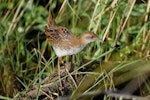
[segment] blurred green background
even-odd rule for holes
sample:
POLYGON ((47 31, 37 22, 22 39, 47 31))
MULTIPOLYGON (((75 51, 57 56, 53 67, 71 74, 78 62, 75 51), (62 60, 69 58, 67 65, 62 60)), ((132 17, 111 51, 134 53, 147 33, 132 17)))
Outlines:
MULTIPOLYGON (((149 63, 143 67, 143 64, 137 62, 149 61, 150 59, 150 4, 150 0, 83 0, 19 0, 0 0, 0 66, 0 99, 5 97, 9 97, 13 98, 20 92, 27 89, 30 86, 36 83, 39 79, 50 75, 57 66, 57 58, 50 44, 46 40, 44 32, 44 26, 46 25, 48 18, 48 10, 50 9, 54 17, 57 24, 66 27, 72 31, 72 33, 78 36, 84 32, 90 30, 95 32, 104 42, 103 44, 96 42, 92 43, 86 47, 83 51, 79 53, 74 56, 75 61, 69 60, 71 62, 80 64, 84 59, 88 59, 89 61, 112 62, 116 62, 125 63, 129 64, 136 61, 136 67, 129 66, 125 67, 119 66, 109 67, 112 68, 108 71, 115 71, 110 73, 104 68, 106 70, 106 74, 110 76, 117 71, 120 73, 126 68, 127 68, 124 73, 125 77, 126 77, 122 83, 127 81, 133 78, 144 74, 150 72, 150 65, 149 63), (135 71, 136 68, 140 68, 132 75, 131 71, 135 71), (46 67, 47 63, 49 67, 46 67)), ((150 79, 145 80, 145 85, 141 89, 139 94, 144 96, 150 94, 150 79)), ((115 80, 121 74, 117 74, 118 75, 110 77, 115 80)), ((96 72, 100 73, 103 71, 95 68, 96 72)), ((67 56, 63 60, 68 61, 67 56)), ((106 86, 108 88, 110 83, 108 82, 106 86)), ((108 64, 108 66, 113 66, 113 64, 108 64)), ((118 83, 114 82, 114 86, 118 83)), ((101 81, 103 84, 104 80, 101 81)), ((105 79, 109 77, 104 77, 105 79)))

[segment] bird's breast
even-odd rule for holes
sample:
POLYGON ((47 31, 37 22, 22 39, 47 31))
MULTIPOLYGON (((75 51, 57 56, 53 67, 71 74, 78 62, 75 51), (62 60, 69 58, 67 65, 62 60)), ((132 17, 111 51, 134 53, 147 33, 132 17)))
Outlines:
POLYGON ((56 45, 54 46, 53 47, 53 48, 57 56, 60 57, 69 55, 73 55, 76 54, 82 50, 84 49, 82 48, 86 47, 84 45, 80 46, 73 46, 75 47, 71 46, 61 47, 56 45))

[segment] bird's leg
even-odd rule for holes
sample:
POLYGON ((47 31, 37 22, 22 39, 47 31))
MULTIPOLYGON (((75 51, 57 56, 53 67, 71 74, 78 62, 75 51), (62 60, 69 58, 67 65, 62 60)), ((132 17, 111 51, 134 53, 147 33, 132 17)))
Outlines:
POLYGON ((58 57, 58 63, 57 61, 58 71, 58 77, 60 85, 60 90, 62 94, 62 88, 63 88, 61 80, 61 73, 60 64, 62 61, 62 57, 58 57))
POLYGON ((58 58, 60 65, 65 63, 63 61, 62 58, 62 57, 60 57, 58 58))
POLYGON ((76 85, 75 79, 74 79, 69 71, 70 69, 70 72, 73 66, 72 63, 66 63, 65 65, 65 69, 68 75, 74 84, 74 85, 77 89, 77 83, 76 85))
POLYGON ((72 63, 75 63, 75 55, 72 55, 72 63))

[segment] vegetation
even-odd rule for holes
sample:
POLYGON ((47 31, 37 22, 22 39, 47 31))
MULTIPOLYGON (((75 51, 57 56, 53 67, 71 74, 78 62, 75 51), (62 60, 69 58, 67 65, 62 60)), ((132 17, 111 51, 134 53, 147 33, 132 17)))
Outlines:
MULTIPOLYGON (((0 69, 0 99, 16 99, 21 96, 20 91, 24 93, 32 86, 38 83, 40 83, 43 78, 50 76, 57 67, 57 58, 50 44, 46 40, 44 32, 44 26, 46 25, 48 17, 49 8, 54 16, 55 20, 58 25, 64 26, 71 30, 77 36, 84 32, 88 30, 94 31, 104 42, 100 43, 99 41, 92 43, 81 52, 76 55, 74 55, 74 59, 69 59, 68 57, 64 57, 64 61, 68 62, 68 61, 78 65, 78 69, 77 69, 71 73, 85 74, 81 81, 78 84, 77 88, 73 89, 72 98, 79 94, 84 94, 88 93, 93 90, 96 91, 102 91, 113 90, 116 88, 123 91, 123 87, 127 87, 128 91, 123 92, 129 92, 131 88, 128 87, 130 82, 133 81, 132 86, 136 83, 141 82, 137 88, 131 94, 130 92, 132 98, 133 93, 140 98, 140 97, 144 97, 149 95, 150 91, 150 79, 149 81, 150 64, 149 60, 150 56, 150 0, 89 0, 48 0, 50 1, 43 0, 39 0, 35 1, 31 0, 28 1, 24 0, 0 0, 0 69), (83 68, 88 65, 96 61, 100 62, 92 71, 78 72, 78 70, 83 68), (89 60, 85 63, 80 63, 85 61, 85 58, 89 60)), ((107 92, 105 93, 109 95, 103 97, 104 100, 110 99, 111 95, 107 92)), ((119 98, 128 97, 125 95, 119 94, 119 98)), ((91 95, 88 99, 93 97, 91 95)), ((83 100, 87 97, 83 97, 83 100)), ((112 96, 116 97, 117 95, 112 96)))

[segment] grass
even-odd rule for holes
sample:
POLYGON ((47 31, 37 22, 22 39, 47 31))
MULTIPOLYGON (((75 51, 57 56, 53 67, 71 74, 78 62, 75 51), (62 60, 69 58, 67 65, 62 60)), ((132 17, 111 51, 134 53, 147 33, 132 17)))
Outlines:
MULTIPOLYGON (((78 54, 74 56, 75 60, 70 60, 66 57, 63 59, 66 61, 68 60, 74 63, 80 65, 84 58, 90 61, 78 67, 79 68, 70 74, 72 74, 88 65, 93 62, 96 61, 102 62, 91 72, 78 72, 81 74, 86 74, 76 89, 73 90, 72 97, 76 96, 79 93, 84 94, 89 92, 92 90, 101 90, 101 91, 114 89, 115 88, 120 88, 120 84, 125 84, 126 87, 128 81, 138 77, 141 77, 144 81, 143 85, 140 86, 139 93, 136 94, 139 96, 146 96, 150 94, 149 85, 149 78, 143 79, 149 76, 148 74, 145 74, 150 72, 150 65, 149 61, 150 57, 150 23, 149 19, 150 7, 150 1, 139 1, 133 0, 129 1, 123 0, 117 1, 119 0, 110 1, 112 0, 95 0, 91 1, 85 0, 73 1, 63 0, 57 0, 46 2, 39 0, 35 2, 32 0, 25 2, 25 0, 15 1, 7 1, 1 0, 0 3, 0 60, 0 99, 15 99, 19 96, 21 91, 25 92, 27 90, 33 85, 40 83, 43 78, 49 76, 55 69, 57 65, 57 58, 49 43, 47 43, 46 38, 44 34, 44 27, 47 22, 49 7, 52 12, 58 25, 64 26, 71 30, 77 36, 84 32, 88 30, 94 31, 104 42, 103 44, 99 43, 98 41, 90 44, 83 51, 78 54)), ((109 97, 105 97, 105 99, 109 99, 109 97)))

